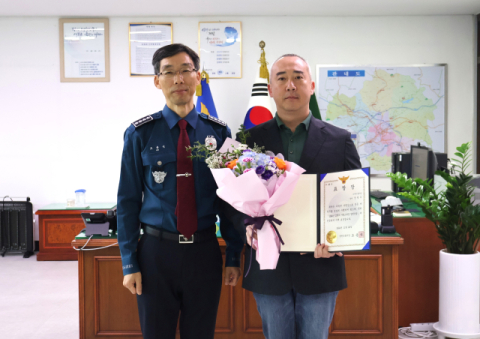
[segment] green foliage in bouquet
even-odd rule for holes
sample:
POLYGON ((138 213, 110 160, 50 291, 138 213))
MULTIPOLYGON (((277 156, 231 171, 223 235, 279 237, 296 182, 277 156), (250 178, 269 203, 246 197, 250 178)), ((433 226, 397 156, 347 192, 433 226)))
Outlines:
MULTIPOLYGON (((195 142, 193 146, 186 147, 186 149, 191 151, 189 158, 194 159, 205 160, 209 168, 215 169, 226 168, 228 164, 241 156, 245 150, 250 150, 257 153, 262 153, 264 147, 259 147, 255 144, 251 150, 246 144, 246 139, 250 136, 242 123, 239 130, 238 135, 241 144, 236 148, 232 147, 232 149, 224 153, 220 153, 216 150, 216 146, 210 148, 209 145, 203 144, 198 141, 195 142)), ((238 168, 243 174, 243 170, 248 167, 242 168, 241 164, 238 164, 238 168)))
POLYGON ((474 206, 474 187, 469 184, 472 179, 471 172, 466 173, 467 169, 471 162, 471 142, 457 146, 456 158, 452 159, 451 174, 441 171, 436 171, 435 174, 440 175, 447 183, 445 192, 437 193, 432 185, 432 180, 426 181, 418 178, 412 179, 399 172, 386 174, 399 186, 405 190, 398 194, 407 197, 420 206, 428 219, 434 223, 440 238, 446 247, 448 252, 454 254, 471 254, 475 253, 480 237, 480 205, 474 206))

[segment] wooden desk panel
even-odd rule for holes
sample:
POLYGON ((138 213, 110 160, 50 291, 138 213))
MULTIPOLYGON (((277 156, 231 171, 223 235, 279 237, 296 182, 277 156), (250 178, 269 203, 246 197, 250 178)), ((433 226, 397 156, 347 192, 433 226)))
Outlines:
POLYGON ((394 218, 394 224, 397 230, 405 240, 405 244, 399 247, 399 326, 410 326, 410 323, 416 323, 437 322, 439 314, 439 254, 440 250, 445 248, 438 236, 436 229, 432 222, 425 218, 394 218))
POLYGON ((37 255, 37 261, 51 261, 78 260, 78 253, 71 247, 71 242, 80 232, 85 226, 80 214, 86 212, 91 213, 100 212, 106 213, 106 210, 89 210, 38 210, 34 213, 39 216, 39 251, 37 255))
MULTIPOLYGON (((396 338, 398 325, 398 247, 403 244, 403 238, 372 238, 372 252, 352 252, 345 256, 349 288, 339 293, 335 313, 330 330, 330 338, 387 339, 396 338)), ((122 339, 126 338, 141 339, 136 297, 122 286, 123 278, 118 245, 97 251, 79 251, 80 339, 100 338, 107 336, 111 339, 122 339)), ((220 301, 217 319, 216 339, 264 339, 261 327, 261 319, 256 308, 256 304, 252 293, 241 288, 241 280, 236 287, 223 286, 220 301)), ((113 244, 113 240, 92 239, 86 247, 99 247, 113 244)), ((85 245, 85 240, 76 240, 71 243, 76 247, 85 245)), ((225 255, 225 241, 218 239, 223 253, 225 255)))

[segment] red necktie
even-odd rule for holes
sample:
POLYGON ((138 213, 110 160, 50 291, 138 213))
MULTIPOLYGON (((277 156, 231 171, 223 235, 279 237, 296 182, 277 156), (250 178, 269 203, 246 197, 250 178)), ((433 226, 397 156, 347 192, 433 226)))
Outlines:
POLYGON ((177 204, 175 213, 177 217, 177 230, 188 239, 197 231, 197 210, 196 205, 194 180, 193 171, 193 164, 192 159, 188 158, 191 152, 186 150, 186 146, 190 146, 190 141, 186 129, 187 121, 183 120, 178 121, 178 125, 180 128, 180 134, 177 149, 177 204))

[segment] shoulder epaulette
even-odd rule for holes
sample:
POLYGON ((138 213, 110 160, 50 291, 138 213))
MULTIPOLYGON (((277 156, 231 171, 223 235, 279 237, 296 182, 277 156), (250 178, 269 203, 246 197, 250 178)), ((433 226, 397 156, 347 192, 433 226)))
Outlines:
POLYGON ((150 115, 148 115, 133 122, 132 125, 136 128, 137 128, 156 119, 157 117, 156 118, 157 113, 150 115))
POLYGON ((227 124, 223 121, 210 115, 205 114, 203 113, 198 114, 203 118, 211 121, 223 126, 227 126, 227 124))

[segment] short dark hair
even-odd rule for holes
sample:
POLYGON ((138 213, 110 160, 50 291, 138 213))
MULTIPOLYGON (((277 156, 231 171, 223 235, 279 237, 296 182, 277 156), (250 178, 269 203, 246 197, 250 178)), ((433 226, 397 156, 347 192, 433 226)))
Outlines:
POLYGON ((155 74, 158 75, 160 71, 160 66, 161 60, 178 54, 183 52, 187 53, 192 60, 194 64, 195 69, 198 70, 200 66, 200 61, 199 57, 197 53, 187 46, 182 44, 176 43, 177 44, 172 44, 164 46, 158 49, 154 54, 152 61, 152 66, 153 64, 155 74))

